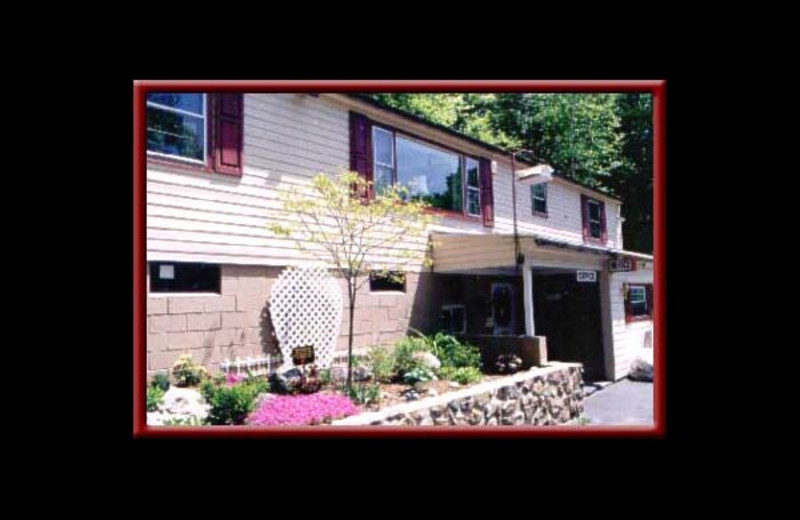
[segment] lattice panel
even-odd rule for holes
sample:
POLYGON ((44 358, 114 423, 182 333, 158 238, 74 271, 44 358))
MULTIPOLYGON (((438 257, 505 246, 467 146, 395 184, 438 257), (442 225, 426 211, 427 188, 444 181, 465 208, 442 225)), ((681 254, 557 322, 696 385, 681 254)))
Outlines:
POLYGON ((342 320, 342 294, 339 283, 323 267, 288 267, 282 271, 272 289, 269 303, 272 320, 283 358, 287 365, 292 365, 291 357, 292 349, 300 346, 314 345, 316 365, 323 368, 331 366, 342 320))

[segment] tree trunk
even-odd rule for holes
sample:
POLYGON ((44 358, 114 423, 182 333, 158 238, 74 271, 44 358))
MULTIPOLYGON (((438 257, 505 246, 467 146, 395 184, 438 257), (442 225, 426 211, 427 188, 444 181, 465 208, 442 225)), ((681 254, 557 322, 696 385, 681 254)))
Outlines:
POLYGON ((348 279, 348 286, 349 308, 350 312, 349 317, 348 352, 348 365, 347 386, 348 390, 352 389, 352 373, 353 351, 354 318, 355 299, 356 297, 354 288, 355 284, 351 279, 348 279))

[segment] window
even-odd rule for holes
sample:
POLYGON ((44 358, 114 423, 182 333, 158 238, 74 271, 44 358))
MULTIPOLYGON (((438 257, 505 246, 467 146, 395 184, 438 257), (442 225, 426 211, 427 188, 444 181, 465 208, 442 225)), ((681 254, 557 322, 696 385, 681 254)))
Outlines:
POLYGON ((480 197, 479 174, 479 162, 471 158, 465 158, 467 178, 467 200, 468 214, 476 216, 480 216, 480 197))
POLYGON ((150 292, 157 293, 195 292, 210 293, 220 293, 220 266, 216 264, 173 262, 150 262, 150 292))
POLYGON ((146 105, 147 118, 147 149, 148 153, 195 162, 205 163, 207 142, 207 110, 206 95, 197 93, 148 93, 146 105))
POLYGON ((626 322, 644 320, 652 319, 652 284, 628 284, 625 289, 625 300, 626 322))
POLYGON ((481 193, 479 160, 430 145, 383 128, 373 125, 372 129, 374 186, 377 193, 394 183, 398 183, 408 188, 410 198, 425 200, 434 208, 452 211, 478 217, 481 217, 481 193))
POLYGON ((370 292, 377 292, 396 291, 405 292, 405 273, 393 271, 386 273, 374 271, 369 274, 370 288, 370 292))
POLYGON ((531 186, 532 210, 534 215, 547 215, 547 184, 542 183, 531 186))
POLYGON ((441 328, 448 334, 466 334, 466 314, 464 305, 446 305, 442 307, 441 320, 441 328))
POLYGON ((598 200, 590 198, 581 194, 582 206, 583 230, 583 236, 585 241, 589 242, 606 243, 607 237, 605 211, 605 204, 598 200))

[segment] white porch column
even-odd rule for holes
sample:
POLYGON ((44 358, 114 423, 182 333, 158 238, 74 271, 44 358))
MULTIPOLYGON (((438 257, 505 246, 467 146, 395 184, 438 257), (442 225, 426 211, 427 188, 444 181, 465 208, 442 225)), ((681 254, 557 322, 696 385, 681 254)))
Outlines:
POLYGON ((525 327, 526 335, 531 336, 535 334, 533 307, 533 291, 532 270, 532 266, 529 260, 525 259, 523 266, 524 307, 525 321, 525 327))

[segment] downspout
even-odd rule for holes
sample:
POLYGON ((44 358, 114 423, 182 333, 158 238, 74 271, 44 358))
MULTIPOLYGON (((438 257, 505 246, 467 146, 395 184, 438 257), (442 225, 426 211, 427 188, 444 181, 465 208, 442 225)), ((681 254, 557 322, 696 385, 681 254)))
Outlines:
POLYGON ((515 159, 516 151, 511 153, 512 181, 512 200, 513 222, 514 247, 515 261, 515 267, 518 274, 520 269, 520 248, 517 224, 516 203, 516 182, 515 159))

